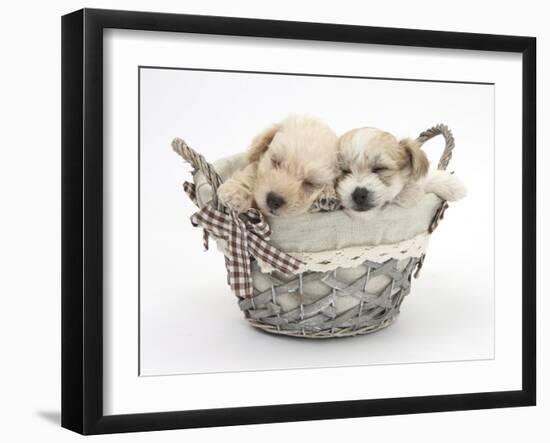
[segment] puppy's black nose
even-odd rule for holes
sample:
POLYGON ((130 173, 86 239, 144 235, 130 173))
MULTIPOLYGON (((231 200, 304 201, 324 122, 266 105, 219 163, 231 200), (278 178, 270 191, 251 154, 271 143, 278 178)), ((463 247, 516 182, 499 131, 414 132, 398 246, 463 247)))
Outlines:
POLYGON ((267 206, 272 210, 276 210, 283 206, 285 204, 285 200, 280 196, 277 194, 273 192, 269 192, 267 195, 266 200, 267 206))
POLYGON ((355 204, 356 204, 360 207, 366 207, 368 202, 369 192, 366 188, 362 187, 357 187, 352 194, 352 198, 355 204))

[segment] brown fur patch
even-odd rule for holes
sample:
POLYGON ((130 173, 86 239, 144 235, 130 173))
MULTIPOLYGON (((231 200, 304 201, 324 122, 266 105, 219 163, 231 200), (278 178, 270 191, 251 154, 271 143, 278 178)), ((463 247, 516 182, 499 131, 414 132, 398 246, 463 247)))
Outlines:
POLYGON ((406 156, 406 160, 409 164, 410 170, 410 177, 414 180, 418 180, 427 174, 429 166, 429 160, 417 141, 408 138, 400 141, 399 144, 406 156))

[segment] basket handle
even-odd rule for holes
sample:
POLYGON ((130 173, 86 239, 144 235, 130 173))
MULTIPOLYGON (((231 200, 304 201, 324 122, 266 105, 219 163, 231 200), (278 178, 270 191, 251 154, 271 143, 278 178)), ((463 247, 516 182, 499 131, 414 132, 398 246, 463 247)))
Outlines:
POLYGON ((440 159, 438 165, 437 169, 442 170, 446 170, 449 162, 452 156, 452 152, 455 146, 455 142, 454 137, 450 129, 446 125, 442 124, 439 124, 423 132, 418 136, 417 141, 422 145, 427 141, 434 137, 438 135, 442 135, 445 140, 445 147, 440 159))
POLYGON ((207 162, 203 156, 187 145, 187 144, 182 138, 175 138, 171 144, 174 151, 186 161, 191 164, 194 169, 193 174, 199 171, 204 175, 206 180, 213 190, 212 197, 212 202, 215 207, 220 210, 223 210, 223 207, 219 201, 217 195, 218 187, 222 184, 223 180, 211 164, 207 162))

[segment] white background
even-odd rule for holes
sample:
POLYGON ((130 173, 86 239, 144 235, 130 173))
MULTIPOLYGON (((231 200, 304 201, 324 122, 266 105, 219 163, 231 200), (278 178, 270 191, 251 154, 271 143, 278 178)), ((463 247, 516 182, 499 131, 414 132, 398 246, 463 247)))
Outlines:
MULTIPOLYGON (((4 300, 0 323, 3 352, 0 382, 3 426, 1 431, 8 441, 46 440, 69 441, 81 438, 57 427, 59 408, 59 385, 60 231, 59 74, 59 15, 84 5, 79 2, 58 2, 46 4, 30 3, 12 4, 3 10, 6 20, 2 29, 3 66, 0 83, 3 143, 0 179, 4 206, 1 233, 2 296, 4 300)), ((166 11, 273 18, 478 32, 536 35, 539 39, 539 54, 548 55, 548 32, 544 13, 538 2, 527 1, 512 8, 501 4, 484 4, 466 1, 447 5, 442 15, 439 2, 402 2, 398 5, 388 2, 368 6, 343 2, 311 6, 294 2, 281 2, 265 4, 242 2, 192 2, 178 9, 168 2, 112 1, 108 3, 90 1, 87 6, 166 11)), ((543 378, 539 383, 539 407, 530 408, 374 418, 218 429, 167 432, 151 434, 99 437, 100 440, 176 441, 185 438, 195 441, 225 440, 268 441, 313 437, 323 441, 337 441, 345 436, 360 435, 397 441, 416 436, 424 441, 478 441, 482 439, 513 441, 528 439, 541 442, 548 431, 543 419, 550 411, 548 385, 543 378)), ((549 103, 548 91, 539 89, 539 124, 549 119, 542 112, 542 106, 549 103)), ((539 371, 548 370, 547 353, 539 343, 539 371)), ((539 80, 548 70, 548 59, 539 58, 539 80)), ((539 327, 541 342, 545 343, 549 333, 548 325, 543 323, 539 327)), ((543 298, 539 305, 539 313, 546 309, 547 303, 543 298)), ((543 143, 539 130, 539 147, 543 143)))
MULTIPOLYGON (((141 375, 153 375, 322 367, 459 360, 492 359, 494 355, 494 250, 493 245, 494 87, 490 85, 232 73, 157 69, 141 69, 141 313, 141 375), (445 221, 432 240, 421 279, 415 281, 396 324, 378 333, 349 340, 318 341, 283 339, 262 333, 245 322, 227 285, 223 256, 215 248, 209 253, 203 253, 201 231, 192 227, 187 219, 197 209, 182 193, 181 180, 191 180, 189 169, 173 152, 168 142, 177 134, 212 161, 244 150, 255 134, 286 116, 289 112, 311 114, 320 117, 340 135, 351 128, 367 125, 386 129, 400 137, 412 136, 439 122, 445 122, 453 131, 458 143, 450 166, 471 190, 467 199, 452 206, 445 221)), ((435 169, 444 144, 440 137, 424 145, 435 169)), ((135 146, 129 145, 129 155, 136 157, 135 146)), ((507 199, 505 204, 508 209, 513 204, 507 199)))
MULTIPOLYGON (((521 68, 517 56, 496 53, 484 55, 463 51, 386 48, 336 44, 286 42, 257 39, 208 37, 117 30, 108 32, 104 38, 104 82, 106 89, 104 108, 104 185, 105 191, 104 232, 106 236, 104 263, 104 382, 104 412, 110 414, 235 406, 307 402, 519 389, 521 385, 521 359, 519 314, 521 283, 518 274, 510 274, 508 256, 519 256, 521 248, 520 221, 521 175, 515 166, 521 162, 521 131, 517 124, 521 116, 521 68), (137 132, 136 69, 139 64, 162 66, 173 63, 180 67, 184 62, 196 66, 275 70, 322 73, 327 72, 402 78, 407 76, 452 80, 459 74, 462 80, 495 81, 499 88, 495 142, 499 147, 495 162, 497 180, 495 237, 497 241, 495 269, 496 292, 515 296, 500 296, 495 314, 499 350, 494 360, 435 362, 412 365, 375 365, 334 368, 244 372, 228 372, 172 377, 137 377, 137 254, 137 192, 135 184, 137 180, 137 132), (243 385, 261 385, 263 389, 242 389, 243 385), (299 389, 280 390, 280 386, 299 386, 299 389), (376 379, 378 383, 361 383, 365 378, 376 379)), ((475 150, 483 137, 465 143, 463 150, 475 150)), ((441 116, 435 108, 447 108, 439 103, 431 103, 429 112, 441 116)), ((488 183, 482 179, 474 189, 482 192, 488 183)), ((453 119, 459 128, 463 113, 453 119)), ((447 270, 447 260, 436 260, 447 270)), ((483 126, 483 122, 470 122, 469 126, 483 126)), ((466 174, 472 174, 472 168, 462 166, 466 174)), ((456 265, 462 266, 466 263, 457 257, 456 265)), ((490 194, 485 196, 486 204, 491 204, 490 194)), ((395 124, 395 118, 388 118, 388 124, 395 124)), ((466 252, 469 257, 476 244, 466 252)), ((154 283, 165 284, 159 277, 154 283)))

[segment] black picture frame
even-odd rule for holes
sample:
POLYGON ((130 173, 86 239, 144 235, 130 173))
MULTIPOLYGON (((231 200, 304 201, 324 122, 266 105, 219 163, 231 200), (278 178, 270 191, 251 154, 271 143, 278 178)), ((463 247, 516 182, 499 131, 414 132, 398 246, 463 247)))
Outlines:
POLYGON ((432 31, 190 15, 84 9, 63 16, 62 21, 62 426, 82 434, 95 434, 294 421, 536 405, 536 38, 527 37, 432 31), (523 78, 522 117, 523 228, 522 242, 522 390, 513 391, 330 402, 118 415, 103 415, 103 296, 102 292, 103 274, 103 146, 103 30, 107 28, 309 40, 434 48, 447 48, 522 53, 523 78))

